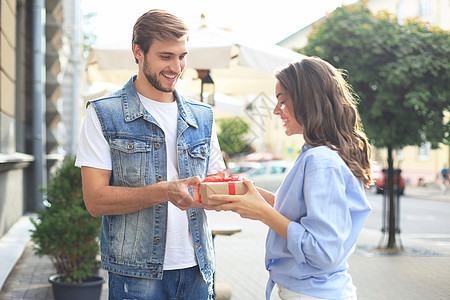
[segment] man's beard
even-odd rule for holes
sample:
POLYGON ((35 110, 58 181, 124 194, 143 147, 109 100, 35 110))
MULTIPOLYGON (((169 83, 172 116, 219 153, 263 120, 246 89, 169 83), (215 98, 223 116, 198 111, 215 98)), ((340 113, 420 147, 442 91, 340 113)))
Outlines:
POLYGON ((147 62, 146 57, 144 57, 143 66, 143 72, 148 81, 152 86, 158 90, 163 92, 168 93, 174 92, 174 88, 173 87, 167 88, 165 88, 157 78, 157 76, 156 74, 152 74, 150 70, 149 69, 147 62))

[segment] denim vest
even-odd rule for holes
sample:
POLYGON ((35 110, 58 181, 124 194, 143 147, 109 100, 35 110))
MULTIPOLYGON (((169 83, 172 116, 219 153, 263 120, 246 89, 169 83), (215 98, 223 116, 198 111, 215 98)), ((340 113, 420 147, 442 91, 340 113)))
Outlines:
MULTIPOLYGON (((134 86, 135 76, 119 91, 91 102, 99 118, 104 136, 110 146, 112 162, 112 173, 110 184, 116 186, 136 187, 154 184, 167 179, 167 167, 166 146, 164 133, 154 118, 145 109, 140 101, 134 86)), ((162 202, 151 207, 132 213, 123 215, 105 215, 102 220, 101 241, 101 261, 104 269, 121 275, 153 279, 162 279, 165 247, 168 207, 168 202, 162 202)), ((211 108, 203 104, 186 99, 176 93, 178 111, 177 144, 178 168, 180 179, 197 175, 202 178, 206 177, 211 149, 210 145, 213 119, 211 108)), ((190 229, 199 266, 205 280, 212 289, 214 266, 214 255, 211 232, 208 227, 205 211, 201 209, 189 209, 187 212, 190 229)))

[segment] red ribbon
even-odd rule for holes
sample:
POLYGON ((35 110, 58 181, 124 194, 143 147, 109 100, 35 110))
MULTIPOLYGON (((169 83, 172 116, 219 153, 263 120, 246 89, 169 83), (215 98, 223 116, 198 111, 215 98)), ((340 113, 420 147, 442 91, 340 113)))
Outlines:
MULTIPOLYGON (((201 183, 206 182, 228 182, 229 194, 230 195, 235 195, 235 185, 234 181, 238 181, 240 180, 238 175, 234 174, 230 174, 227 178, 225 173, 218 171, 218 175, 216 175, 210 176, 204 179, 201 183)), ((201 199, 200 190, 200 184, 198 184, 198 191, 197 191, 200 203, 202 203, 201 199)))

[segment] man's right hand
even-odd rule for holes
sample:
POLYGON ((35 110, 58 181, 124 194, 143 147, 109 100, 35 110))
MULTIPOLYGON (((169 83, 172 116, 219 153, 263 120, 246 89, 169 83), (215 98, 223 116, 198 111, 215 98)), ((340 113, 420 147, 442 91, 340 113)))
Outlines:
POLYGON ((204 207, 199 201, 195 201, 188 191, 189 187, 197 183, 201 182, 200 176, 195 176, 175 181, 168 182, 168 186, 167 190, 168 196, 168 200, 181 210, 185 210, 196 207, 204 207))
POLYGON ((202 208, 205 206, 199 202, 194 200, 188 191, 190 186, 201 181, 198 176, 171 182, 164 181, 160 183, 137 187, 110 186, 111 170, 105 170, 84 166, 81 168, 83 181, 83 194, 86 207, 93 216, 112 215, 126 214, 135 212, 155 205, 164 201, 169 201, 179 208, 183 210, 191 208, 202 208))

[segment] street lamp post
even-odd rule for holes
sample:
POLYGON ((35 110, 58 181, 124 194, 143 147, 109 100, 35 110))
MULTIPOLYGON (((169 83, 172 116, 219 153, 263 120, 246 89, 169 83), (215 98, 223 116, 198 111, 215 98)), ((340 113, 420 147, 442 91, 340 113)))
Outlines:
POLYGON ((210 75, 210 70, 197 70, 199 80, 200 78, 201 80, 201 91, 200 96, 201 102, 204 102, 213 106, 215 105, 214 97, 215 89, 215 85, 210 75))

